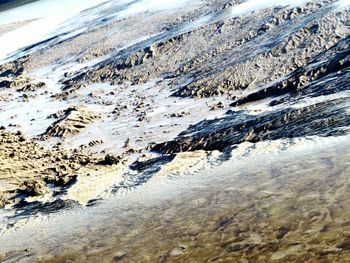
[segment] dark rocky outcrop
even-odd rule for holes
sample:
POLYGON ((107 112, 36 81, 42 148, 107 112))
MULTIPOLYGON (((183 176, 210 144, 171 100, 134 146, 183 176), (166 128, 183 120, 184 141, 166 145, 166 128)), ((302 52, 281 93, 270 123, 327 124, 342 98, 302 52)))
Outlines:
POLYGON ((227 147, 247 141, 254 143, 261 141, 310 136, 315 135, 322 136, 341 135, 346 133, 346 127, 350 125, 350 117, 347 111, 348 104, 348 99, 337 99, 299 108, 290 108, 264 113, 257 115, 251 115, 241 111, 232 111, 227 113, 225 117, 212 120, 205 120, 197 124, 192 126, 187 130, 179 134, 177 138, 171 141, 154 145, 152 150, 166 154, 188 151, 203 150, 218 150, 222 151, 227 147))
MULTIPOLYGON (((310 61, 309 62, 307 67, 300 67, 284 78, 284 79, 265 88, 261 89, 235 101, 231 106, 237 106, 251 102, 253 102, 271 97, 277 97, 285 95, 291 97, 295 97, 302 94, 314 97, 316 96, 327 95, 350 89, 348 82, 350 76, 349 72, 350 66, 350 37, 347 37, 325 52, 310 61)), ((272 106, 277 104, 276 100, 270 105, 272 106)))
POLYGON ((101 118, 101 116, 88 111, 82 108, 78 107, 71 107, 63 111, 52 115, 52 117, 56 117, 59 119, 49 126, 46 131, 43 135, 43 137, 51 136, 56 137, 60 137, 64 138, 78 133, 88 125, 101 118))

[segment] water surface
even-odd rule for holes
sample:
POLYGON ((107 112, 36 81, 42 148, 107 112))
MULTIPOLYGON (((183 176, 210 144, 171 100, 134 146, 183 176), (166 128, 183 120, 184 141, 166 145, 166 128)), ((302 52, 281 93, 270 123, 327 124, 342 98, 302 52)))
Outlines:
POLYGON ((34 221, 22 229, 10 234, 1 237, 0 241, 5 245, 0 250, 7 253, 8 262, 28 262, 36 260, 42 262, 238 262, 341 262, 350 256, 350 247, 347 241, 350 236, 350 202, 346 194, 350 189, 350 140, 344 137, 315 142, 300 141, 297 147, 292 147, 284 151, 266 154, 257 152, 249 157, 234 159, 206 171, 167 180, 158 180, 125 196, 121 196, 86 210, 67 212, 50 219, 34 221))

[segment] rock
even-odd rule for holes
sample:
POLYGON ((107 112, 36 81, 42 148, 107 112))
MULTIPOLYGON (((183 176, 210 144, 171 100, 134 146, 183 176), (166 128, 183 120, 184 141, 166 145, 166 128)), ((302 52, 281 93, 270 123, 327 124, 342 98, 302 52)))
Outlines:
POLYGON ((91 154, 84 154, 81 149, 63 150, 60 146, 49 149, 35 143, 31 140, 24 137, 23 133, 19 131, 15 133, 5 130, 0 129, 0 172, 2 180, 5 184, 0 193, 0 199, 2 204, 17 205, 22 202, 24 207, 29 205, 23 202, 22 198, 15 198, 16 193, 22 193, 28 196, 41 196, 50 191, 46 184, 54 184, 56 188, 54 193, 57 195, 76 182, 77 176, 87 173, 88 171, 96 169, 96 165, 100 158, 91 154))
POLYGON ((87 144, 91 147, 93 147, 104 143, 104 141, 102 140, 95 140, 88 143, 90 144, 87 144))
POLYGON ((27 180, 28 181, 24 181, 22 185, 20 187, 20 192, 27 194, 29 196, 37 196, 46 195, 44 194, 48 193, 48 189, 46 185, 43 181, 27 180))
POLYGON ((284 238, 284 237, 290 230, 286 227, 283 226, 279 228, 277 232, 276 237, 277 239, 281 239, 284 238))
POLYGON ((182 112, 176 113, 171 114, 170 117, 175 118, 180 118, 190 114, 189 112, 183 111, 182 112))
POLYGON ((120 251, 114 254, 116 255, 113 257, 113 262, 118 262, 123 260, 127 255, 127 253, 123 251, 120 251))
POLYGON ((20 75, 12 78, 0 79, 0 88, 16 88, 18 92, 26 92, 35 91, 41 88, 45 88, 46 84, 45 83, 40 81, 38 82, 34 79, 28 77, 24 75, 20 75))
POLYGON ((9 202, 9 201, 5 199, 7 198, 4 198, 1 194, 0 192, 0 209, 3 209, 9 202))
POLYGON ((210 151, 216 150, 223 151, 227 147, 245 142, 245 141, 254 143, 266 140, 275 140, 283 138, 292 138, 316 135, 320 136, 343 135, 347 132, 340 127, 346 127, 350 125, 350 117, 347 108, 347 98, 340 98, 311 105, 296 109, 290 108, 263 113, 256 115, 251 115, 241 111, 228 111, 225 117, 211 120, 205 120, 189 127, 187 130, 179 134, 178 137, 171 141, 158 144, 151 146, 154 151, 166 154, 171 154, 179 152, 203 150, 210 151))
POLYGON ((224 109, 224 104, 221 102, 219 102, 219 103, 213 106, 212 106, 210 110, 213 111, 221 109, 224 109))
POLYGON ((337 248, 339 248, 345 250, 350 250, 350 236, 346 237, 338 246, 337 244, 337 248))
POLYGON ((180 246, 173 248, 170 252, 170 256, 177 256, 185 254, 187 249, 186 250, 186 246, 180 245, 180 246))
POLYGON ((47 136, 56 137, 60 137, 65 138, 73 135, 79 133, 83 129, 89 124, 101 118, 99 114, 92 113, 82 108, 76 107, 71 107, 66 109, 60 117, 58 113, 52 116, 54 117, 58 117, 58 120, 48 127, 46 131, 42 136, 43 137, 47 136))
POLYGON ((39 83, 29 83, 25 85, 21 88, 16 91, 25 92, 33 92, 38 90, 39 89, 44 88, 46 87, 46 83, 42 82, 37 82, 39 83))
POLYGON ((123 149, 124 148, 129 148, 130 146, 130 138, 127 138, 125 142, 124 143, 123 149))
POLYGON ((286 102, 291 101, 295 98, 301 99, 301 97, 306 96, 311 97, 331 94, 345 90, 348 90, 348 86, 345 84, 350 78, 348 73, 347 73, 350 66, 350 57, 349 55, 350 47, 345 44, 350 40, 348 39, 344 39, 331 49, 328 50, 321 55, 308 62, 312 65, 308 67, 299 67, 288 75, 282 80, 272 83, 266 87, 241 98, 232 103, 231 106, 237 106, 269 98, 274 98, 285 95, 288 95, 282 99, 271 102, 269 106, 274 106, 286 102), (317 85, 312 85, 311 82, 317 83, 326 80, 337 72, 343 76, 343 77, 331 82, 327 81, 325 84, 329 83, 331 85, 325 85, 322 89, 317 85), (338 52, 333 52, 335 48, 338 52))
POLYGON ((107 154, 104 159, 104 160, 101 161, 97 164, 102 165, 107 165, 111 166, 113 165, 117 165, 124 159, 120 156, 112 156, 114 155, 107 154))

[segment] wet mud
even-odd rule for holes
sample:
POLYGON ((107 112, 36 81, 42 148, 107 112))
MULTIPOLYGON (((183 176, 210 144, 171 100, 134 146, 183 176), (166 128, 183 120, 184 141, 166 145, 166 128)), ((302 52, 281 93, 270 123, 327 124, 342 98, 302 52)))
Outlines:
POLYGON ((46 17, 0 25, 0 38, 21 36, 25 28, 36 30, 40 39, 19 39, 25 45, 16 50, 6 45, 0 55, 0 240, 28 229, 47 219, 57 231, 45 235, 46 245, 40 250, 33 241, 33 248, 17 246, 0 250, 0 259, 9 262, 292 262, 346 262, 349 248, 347 196, 349 153, 347 149, 349 129, 350 16, 347 1, 328 0, 291 2, 263 1, 256 5, 249 1, 208 0, 202 1, 128 1, 101 1, 57 24, 54 20, 50 31, 39 24, 50 19, 46 17), (69 214, 87 217, 86 225, 77 223, 69 214), (55 221, 66 214, 70 220, 64 227, 55 221), (83 238, 61 237, 67 232, 83 238), (333 142, 333 148, 326 143, 333 142))

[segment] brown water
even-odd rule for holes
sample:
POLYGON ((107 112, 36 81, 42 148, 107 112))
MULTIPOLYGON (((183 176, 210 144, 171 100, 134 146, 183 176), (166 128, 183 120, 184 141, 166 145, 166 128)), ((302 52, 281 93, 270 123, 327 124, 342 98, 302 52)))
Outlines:
POLYGON ((323 143, 312 142, 276 153, 262 154, 255 154, 240 160, 231 160, 204 173, 181 177, 150 185, 127 195, 79 212, 65 213, 54 218, 30 224, 8 236, 1 237, 0 242, 5 245, 0 250, 8 254, 2 258, 8 262, 203 262, 350 262, 350 138, 339 138, 323 143))

